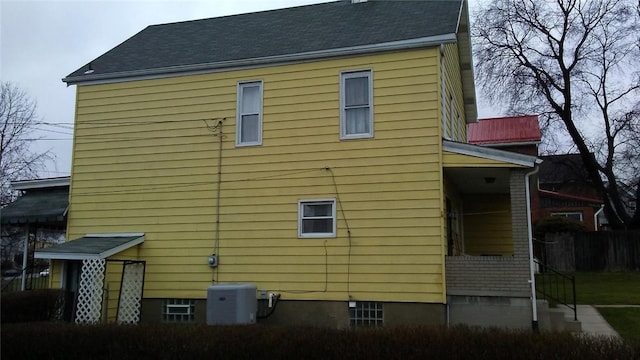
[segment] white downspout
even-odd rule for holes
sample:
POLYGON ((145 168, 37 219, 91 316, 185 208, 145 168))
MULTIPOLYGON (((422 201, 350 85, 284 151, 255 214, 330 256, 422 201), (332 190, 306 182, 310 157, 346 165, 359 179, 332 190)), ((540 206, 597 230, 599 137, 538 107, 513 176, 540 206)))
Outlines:
POLYGON ((537 167, 533 170, 525 175, 525 187, 526 199, 527 219, 528 239, 530 271, 530 278, 529 282, 531 286, 532 312, 532 329, 537 332, 538 329, 537 304, 535 278, 535 265, 533 255, 533 239, 531 221, 531 211, 530 188, 530 177, 538 172, 539 168, 537 167))
POLYGON ((23 251, 23 257, 21 277, 21 291, 25 291, 26 289, 27 268, 28 264, 28 258, 29 242, 30 238, 29 234, 30 232, 30 228, 29 223, 26 224, 25 237, 23 251))
POLYGON ((602 213, 604 209, 604 205, 601 205, 600 209, 594 214, 594 231, 598 231, 599 229, 598 224, 599 224, 598 220, 598 216, 602 213))

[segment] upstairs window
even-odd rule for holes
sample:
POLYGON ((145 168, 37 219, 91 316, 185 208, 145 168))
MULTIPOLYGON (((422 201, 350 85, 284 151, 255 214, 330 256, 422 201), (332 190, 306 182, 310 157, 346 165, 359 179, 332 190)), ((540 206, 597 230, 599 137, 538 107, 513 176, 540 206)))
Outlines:
POLYGON ((238 84, 237 112, 236 129, 236 146, 246 146, 261 145, 262 141, 262 108, 263 86, 262 81, 254 81, 252 82, 243 82, 238 84))
POLYGON ((336 216, 335 199, 317 199, 315 200, 303 200, 299 201, 299 238, 336 237, 336 216))
POLYGON ((370 69, 365 71, 349 72, 341 72, 341 139, 369 138, 373 136, 373 102, 372 73, 370 69))

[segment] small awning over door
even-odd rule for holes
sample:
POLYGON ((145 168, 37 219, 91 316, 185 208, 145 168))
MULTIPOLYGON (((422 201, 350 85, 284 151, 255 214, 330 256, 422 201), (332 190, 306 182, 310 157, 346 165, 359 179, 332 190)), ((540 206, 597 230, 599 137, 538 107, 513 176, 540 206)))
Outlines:
POLYGON ((74 260, 97 259, 104 259, 144 242, 144 233, 110 233, 106 234, 88 234, 80 238, 47 248, 36 251, 34 257, 45 259, 74 260))

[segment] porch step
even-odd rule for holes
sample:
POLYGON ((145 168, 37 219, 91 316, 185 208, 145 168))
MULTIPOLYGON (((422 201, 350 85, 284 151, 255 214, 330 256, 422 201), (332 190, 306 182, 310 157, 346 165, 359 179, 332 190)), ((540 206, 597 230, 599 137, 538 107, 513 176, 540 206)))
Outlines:
POLYGON ((537 309, 539 325, 539 328, 544 331, 567 331, 575 333, 578 333, 582 331, 582 327, 581 322, 573 319, 573 312, 569 309, 565 309, 565 305, 558 305, 558 308, 549 308, 548 302, 545 300, 537 300, 537 309))

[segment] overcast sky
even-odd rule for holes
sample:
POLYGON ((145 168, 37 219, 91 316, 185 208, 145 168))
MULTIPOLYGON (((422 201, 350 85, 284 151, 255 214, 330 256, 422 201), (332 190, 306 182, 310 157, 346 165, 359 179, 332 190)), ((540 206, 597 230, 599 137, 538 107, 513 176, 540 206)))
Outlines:
MULTIPOLYGON (((41 130, 33 137, 42 137, 35 146, 35 150, 51 149, 56 158, 54 163, 50 163, 40 177, 69 176, 71 164, 72 130, 74 116, 75 86, 68 87, 60 79, 129 38, 149 25, 221 16, 324 2, 324 0, 217 0, 177 1, 173 0, 109 1, 84 0, 78 1, 58 1, 0 0, 0 80, 12 82, 26 92, 37 102, 39 119, 57 126, 41 126, 41 130)), ((480 111, 482 117, 497 115, 480 111)))

